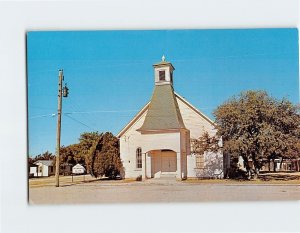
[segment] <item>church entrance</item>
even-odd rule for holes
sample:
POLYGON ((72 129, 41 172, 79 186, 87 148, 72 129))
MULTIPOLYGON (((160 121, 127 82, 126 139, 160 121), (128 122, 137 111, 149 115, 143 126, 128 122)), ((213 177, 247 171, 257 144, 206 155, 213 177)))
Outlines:
POLYGON ((177 168, 177 160, 176 153, 172 151, 162 151, 161 164, 162 164, 161 171, 163 173, 165 173, 176 172, 177 168))
POLYGON ((153 151, 151 154, 151 177, 155 178, 159 178, 165 176, 176 176, 177 168, 177 153, 171 150, 161 150, 159 151, 153 151))

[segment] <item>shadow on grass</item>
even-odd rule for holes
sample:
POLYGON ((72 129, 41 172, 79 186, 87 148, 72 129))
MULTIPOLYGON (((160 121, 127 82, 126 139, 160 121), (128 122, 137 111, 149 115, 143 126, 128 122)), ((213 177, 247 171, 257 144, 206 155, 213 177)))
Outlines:
POLYGON ((117 181, 122 181, 122 179, 120 178, 111 179, 109 178, 95 178, 91 180, 88 180, 78 181, 66 184, 61 185, 60 187, 65 187, 77 185, 82 184, 88 183, 101 182, 105 182, 110 181, 108 182, 117 181))
POLYGON ((279 173, 281 172, 273 173, 264 173, 266 172, 259 174, 259 179, 263 181, 281 181, 299 180, 300 180, 300 174, 290 175, 294 172, 287 172, 279 173))

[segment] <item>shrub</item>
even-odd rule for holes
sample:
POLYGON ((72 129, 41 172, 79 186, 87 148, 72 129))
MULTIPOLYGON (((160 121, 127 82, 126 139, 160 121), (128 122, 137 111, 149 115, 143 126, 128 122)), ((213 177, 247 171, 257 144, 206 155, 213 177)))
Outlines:
POLYGON ((140 176, 136 177, 136 181, 142 181, 142 175, 138 175, 140 176))

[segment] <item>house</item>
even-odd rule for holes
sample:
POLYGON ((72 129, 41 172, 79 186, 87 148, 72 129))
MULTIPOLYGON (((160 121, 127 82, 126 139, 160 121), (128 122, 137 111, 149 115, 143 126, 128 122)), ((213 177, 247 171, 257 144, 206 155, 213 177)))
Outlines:
POLYGON ((120 143, 120 156, 123 163, 125 178, 136 178, 140 176, 144 179, 148 178, 173 177, 181 180, 190 177, 223 177, 223 155, 220 153, 215 153, 193 154, 191 148, 191 141, 200 137, 206 130, 211 136, 216 134, 216 130, 213 121, 206 116, 184 98, 174 92, 173 83, 173 73, 175 69, 171 63, 166 61, 164 55, 162 61, 153 65, 154 69, 154 91, 151 99, 123 129, 119 132, 118 136, 120 143))
POLYGON ((84 174, 86 170, 81 164, 75 164, 77 165, 73 166, 72 171, 73 174, 84 174))
POLYGON ((38 167, 30 167, 30 174, 33 174, 34 177, 47 177, 53 175, 54 175, 55 171, 53 165, 53 160, 39 160, 34 163, 38 167))
MULTIPOLYGON (((29 166, 29 176, 32 177, 46 177, 50 176, 55 175, 55 170, 54 161, 52 160, 39 160, 35 162, 34 163, 34 164, 29 166)), ((62 163, 64 164, 60 164, 60 175, 70 175, 72 172, 72 164, 66 163, 62 163)))
POLYGON ((34 163, 29 162, 28 165, 28 177, 31 178, 35 176, 36 173, 37 175, 38 165, 35 165, 34 163))

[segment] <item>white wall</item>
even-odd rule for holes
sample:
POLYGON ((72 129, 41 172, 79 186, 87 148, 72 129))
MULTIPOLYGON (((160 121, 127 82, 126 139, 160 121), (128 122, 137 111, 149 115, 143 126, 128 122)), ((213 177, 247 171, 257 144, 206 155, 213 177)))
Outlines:
POLYGON ((37 176, 37 167, 30 167, 30 171, 29 174, 34 174, 34 176, 37 176))
MULTIPOLYGON (((185 103, 181 98, 177 97, 178 105, 186 128, 190 130, 190 138, 195 139, 199 138, 206 130, 211 136, 215 135, 216 130, 211 122, 210 122, 185 103)), ((220 159, 222 160, 223 157, 222 154, 207 153, 203 156, 205 157, 205 161, 204 166, 205 164, 206 171, 204 175, 207 177, 211 173, 210 169, 214 169, 214 174, 218 174, 223 167, 223 163, 220 163, 220 159), (213 164, 215 159, 215 164, 220 164, 218 169, 215 165, 211 166, 212 162, 213 164)), ((199 173, 196 169, 196 159, 194 154, 189 153, 187 156, 187 177, 197 177, 197 172, 199 176, 199 173)))
POLYGON ((190 107, 179 98, 177 96, 176 100, 177 99, 178 104, 182 117, 185 127, 190 130, 190 138, 194 139, 199 138, 206 130, 210 135, 214 135, 216 132, 212 123, 207 120, 202 116, 190 107))
POLYGON ((37 175, 38 177, 42 177, 47 176, 45 177, 49 176, 48 170, 48 166, 45 165, 39 162, 35 164, 38 165, 37 172, 38 170, 37 175))
MULTIPOLYGON (((120 139, 120 155, 125 171, 125 178, 135 178, 140 175, 142 175, 142 169, 140 168, 136 168, 136 150, 138 147, 142 147, 141 141, 139 140, 140 134, 140 133, 136 131, 137 129, 141 127, 144 121, 147 111, 145 111, 135 123, 128 129, 127 129, 126 133, 121 136, 120 139)), ((142 151, 143 154, 146 151, 142 151)))
POLYGON ((180 147, 181 146, 180 141, 181 140, 179 132, 171 133, 149 134, 142 134, 136 130, 140 128, 144 122, 147 111, 145 111, 140 117, 120 138, 120 155, 125 171, 125 178, 135 178, 142 174, 142 168, 136 168, 136 149, 141 146, 143 154, 153 150, 169 149, 179 153, 181 152, 180 147))

